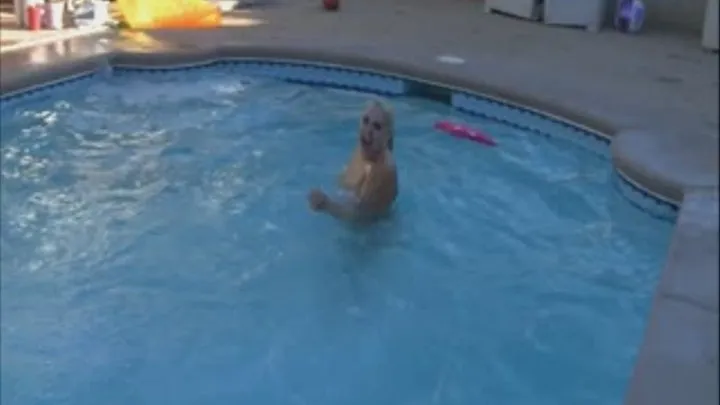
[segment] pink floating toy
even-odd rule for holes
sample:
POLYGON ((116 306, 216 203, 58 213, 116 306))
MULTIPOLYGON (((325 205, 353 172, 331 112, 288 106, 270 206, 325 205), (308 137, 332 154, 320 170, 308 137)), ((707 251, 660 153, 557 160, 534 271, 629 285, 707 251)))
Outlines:
POLYGON ((459 138, 467 139, 481 143, 490 146, 497 146, 497 143, 489 136, 480 131, 469 128, 459 124, 452 123, 448 121, 437 121, 434 126, 437 129, 459 138))

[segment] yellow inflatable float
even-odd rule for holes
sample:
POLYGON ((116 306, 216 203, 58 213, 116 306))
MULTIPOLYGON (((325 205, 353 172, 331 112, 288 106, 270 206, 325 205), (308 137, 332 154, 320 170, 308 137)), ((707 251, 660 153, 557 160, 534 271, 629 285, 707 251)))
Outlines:
POLYGON ((118 0, 117 5, 119 10, 129 27, 135 29, 188 28, 213 28, 221 25, 222 17, 219 7, 205 0, 118 0))

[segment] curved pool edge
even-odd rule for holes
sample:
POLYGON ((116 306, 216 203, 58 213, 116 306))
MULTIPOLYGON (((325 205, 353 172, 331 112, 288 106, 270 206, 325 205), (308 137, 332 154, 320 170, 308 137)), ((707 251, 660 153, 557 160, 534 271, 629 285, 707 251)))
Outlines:
POLYGON ((687 192, 695 189, 718 188, 718 165, 717 148, 709 148, 701 143, 688 141, 688 135, 684 136, 657 131, 626 129, 618 132, 613 139, 612 148, 613 161, 617 171, 627 178, 655 194, 679 203, 687 192))
POLYGON ((626 392, 625 405, 660 405, 693 404, 704 405, 717 404, 720 399, 718 388, 718 330, 719 326, 718 303, 719 274, 718 269, 719 218, 718 213, 718 189, 711 187, 693 189, 685 193, 682 205, 672 237, 665 264, 656 287, 643 340, 640 346, 630 383, 626 392))
POLYGON ((110 65, 139 65, 143 67, 161 67, 208 63, 222 58, 265 58, 314 62, 356 67, 378 72, 413 77, 511 103, 519 106, 532 105, 564 120, 577 123, 593 131, 610 136, 618 134, 612 143, 613 159, 619 175, 631 185, 676 205, 681 205, 666 265, 661 272, 647 329, 628 391, 626 405, 686 403, 689 392, 696 396, 692 403, 717 403, 717 340, 718 320, 717 299, 718 295, 717 268, 718 256, 717 185, 683 181, 665 170, 678 170, 678 165, 687 164, 688 156, 677 159, 677 142, 664 146, 661 139, 637 135, 638 131, 623 131, 588 115, 575 113, 564 108, 503 90, 481 82, 435 73, 432 68, 381 60, 369 57, 316 50, 289 49, 281 47, 233 46, 208 50, 184 49, 152 54, 122 51, 106 52, 98 55, 58 63, 11 76, 3 75, 0 92, 3 96, 85 73, 91 73, 110 65), (647 170, 646 163, 635 160, 640 153, 649 159, 667 160, 675 163, 647 170), (677 340, 694 342, 695 346, 689 351, 676 344, 677 340), (678 369, 689 377, 676 378, 678 369), (699 240, 704 248, 698 249, 699 240))
MULTIPOLYGON (((43 68, 14 75, 7 80, 4 76, 0 88, 0 95, 4 98, 63 81, 71 77, 98 71, 108 66, 149 69, 179 69, 206 66, 228 60, 269 60, 325 66, 332 68, 359 70, 404 81, 417 83, 494 101, 515 110, 527 111, 531 113, 595 135, 600 140, 608 142, 616 131, 613 127, 590 116, 576 113, 565 108, 486 84, 456 76, 439 74, 431 68, 348 53, 342 53, 313 49, 299 49, 295 47, 250 46, 222 46, 210 49, 191 48, 167 50, 151 53, 120 50, 109 50, 98 55, 47 65, 43 68)), ((621 192, 638 207, 657 216, 672 219, 676 217, 680 199, 675 198, 677 193, 663 194, 628 176, 622 171, 618 171, 621 192)), ((445 101, 457 108, 472 113, 481 107, 462 99, 459 104, 451 100, 445 101)))
MULTIPOLYGON (((717 149, 698 140, 687 141, 687 136, 682 137, 677 134, 660 134, 655 131, 623 129, 586 111, 581 111, 487 83, 480 78, 469 79, 461 74, 440 73, 437 62, 421 66, 416 63, 361 54, 351 50, 341 51, 311 47, 250 45, 228 45, 199 49, 195 47, 179 47, 152 52, 126 50, 121 46, 110 47, 94 55, 46 65, 39 69, 3 76, 0 85, 0 95, 4 96, 26 90, 36 85, 62 79, 75 73, 94 71, 108 64, 150 68, 177 68, 215 63, 227 59, 271 59, 358 69, 476 95, 536 113, 612 140, 611 152, 619 177, 646 196, 661 201, 662 205, 678 208, 687 189, 718 186, 717 149)), ((667 206, 660 211, 668 211, 667 206)))

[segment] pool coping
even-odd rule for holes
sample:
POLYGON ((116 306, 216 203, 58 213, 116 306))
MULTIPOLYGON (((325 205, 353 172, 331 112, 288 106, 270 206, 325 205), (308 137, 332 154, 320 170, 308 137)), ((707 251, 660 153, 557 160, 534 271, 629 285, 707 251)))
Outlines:
POLYGON ((0 48, 0 55, 40 46, 70 39, 102 33, 110 31, 110 28, 105 26, 88 26, 86 27, 69 28, 59 31, 53 31, 49 32, 45 31, 39 31, 44 34, 46 34, 35 38, 28 38, 0 48))
POLYGON ((590 132, 602 134, 612 140, 612 156, 614 165, 621 176, 650 195, 680 206, 666 265, 660 274, 644 339, 641 345, 625 403, 629 405, 649 404, 656 405, 684 403, 717 403, 718 393, 717 376, 718 352, 717 343, 718 307, 718 185, 698 185, 678 184, 670 173, 659 172, 656 167, 649 168, 633 148, 657 150, 656 146, 646 144, 656 138, 644 136, 642 131, 616 128, 612 123, 541 100, 507 91, 487 83, 435 72, 430 66, 421 66, 348 53, 290 47, 247 46, 233 45, 209 49, 181 48, 152 53, 109 50, 95 55, 44 66, 8 77, 4 74, 0 81, 0 94, 4 97, 12 93, 25 91, 37 85, 64 79, 74 75, 93 72, 111 66, 161 67, 206 64, 213 61, 237 58, 283 60, 344 66, 423 81, 542 112, 553 117, 576 125, 590 132), (698 393, 703 397, 687 402, 691 393, 698 393), (675 374, 679 370, 692 377, 678 378, 675 374), (667 327, 679 324, 684 327, 667 327))

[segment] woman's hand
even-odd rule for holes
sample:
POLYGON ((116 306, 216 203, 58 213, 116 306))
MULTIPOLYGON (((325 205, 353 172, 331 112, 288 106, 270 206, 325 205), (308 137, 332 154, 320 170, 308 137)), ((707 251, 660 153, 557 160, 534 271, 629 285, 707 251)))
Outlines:
POLYGON ((308 196, 308 200, 310 207, 313 211, 321 211, 325 210, 328 204, 329 198, 325 193, 318 189, 314 189, 310 191, 308 196))

